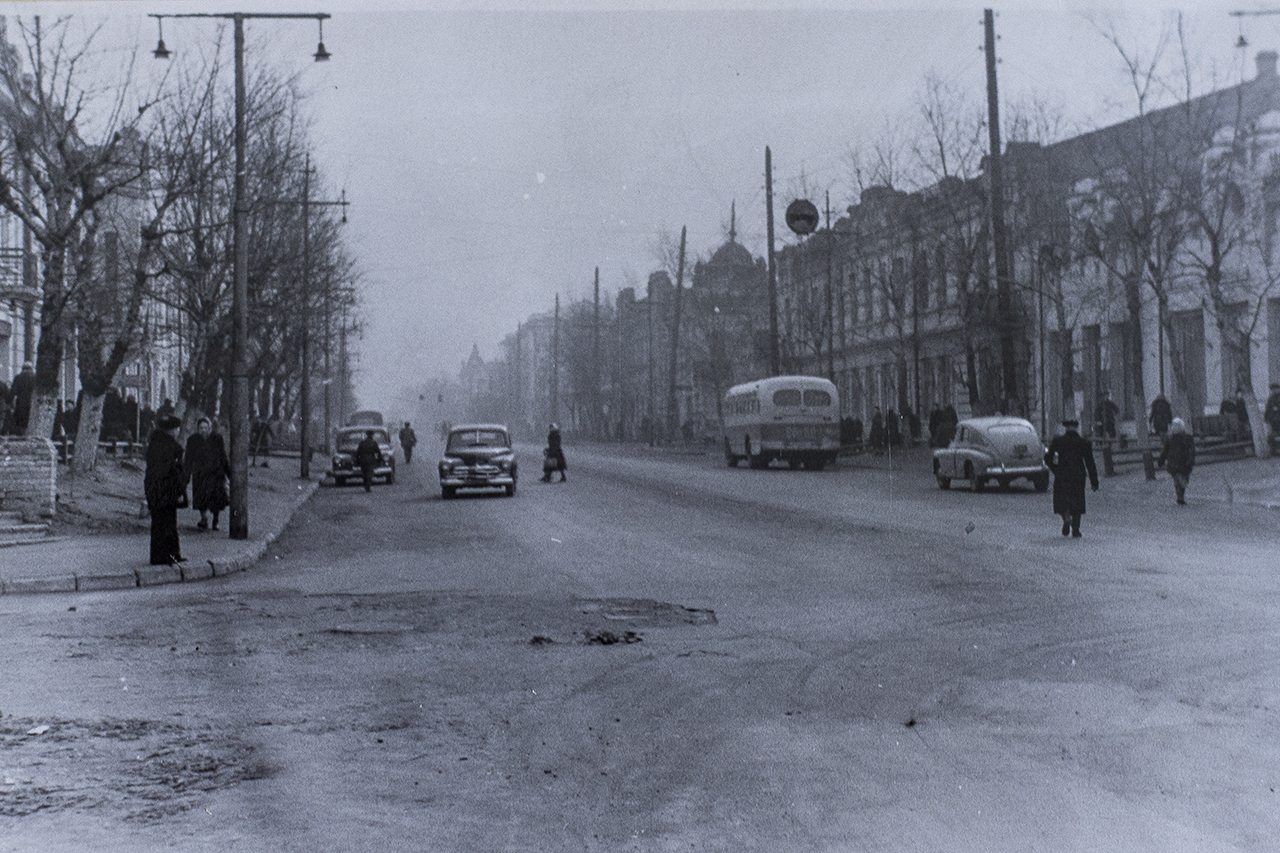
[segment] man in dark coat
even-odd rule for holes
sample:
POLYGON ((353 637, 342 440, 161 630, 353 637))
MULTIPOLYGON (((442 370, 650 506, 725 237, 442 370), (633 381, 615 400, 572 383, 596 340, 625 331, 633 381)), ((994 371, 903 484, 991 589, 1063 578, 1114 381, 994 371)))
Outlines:
POLYGON ((1174 484, 1177 505, 1185 505, 1185 491, 1195 460, 1195 448, 1193 438, 1186 430, 1184 422, 1179 418, 1175 418, 1171 425, 1171 433, 1158 459, 1157 465, 1164 465, 1174 484))
POLYGON ((1149 421, 1155 434, 1163 438, 1166 434, 1173 419, 1171 406, 1164 394, 1160 394, 1151 402, 1149 421))
POLYGON ((1111 398, 1109 392, 1104 391, 1103 396, 1097 406, 1097 422, 1100 436, 1116 438, 1116 417, 1119 412, 1119 407, 1111 398))
POLYGON ((560 482, 565 482, 567 463, 563 452, 561 435, 558 424, 550 424, 547 442, 547 448, 545 452, 546 458, 544 469, 543 481, 550 482, 552 473, 558 471, 560 475, 560 482))
POLYGON ((417 442, 416 434, 407 420, 399 433, 399 440, 404 453, 406 465, 410 464, 414 448, 417 442))
POLYGON ((209 514, 212 514, 212 530, 219 530, 219 514, 229 503, 226 480, 232 475, 222 435, 213 432, 211 419, 203 417, 198 420, 197 432, 189 437, 184 456, 186 471, 191 483, 191 506, 201 514, 196 529, 204 530, 209 528, 209 514))
POLYGON ((1062 534, 1080 538, 1080 518, 1085 512, 1085 489, 1086 477, 1094 492, 1098 490, 1098 478, 1091 443, 1078 433, 1079 421, 1072 419, 1063 420, 1064 433, 1054 438, 1050 444, 1045 456, 1045 462, 1054 474, 1053 511, 1063 518, 1062 534))
POLYGON ((187 560, 181 554, 176 515, 177 509, 186 505, 186 475, 183 463, 183 448, 176 437, 182 421, 172 415, 160 420, 150 437, 147 450, 144 487, 147 504, 151 515, 150 564, 155 565, 169 565, 187 560))
POLYGON ((1271 383, 1269 396, 1266 402, 1264 413, 1264 419, 1269 426, 1273 437, 1280 436, 1280 383, 1271 383))
POLYGON ((24 363, 22 370, 13 380, 9 392, 8 433, 14 435, 25 435, 28 423, 35 384, 34 364, 28 361, 24 363))
POLYGON ((869 439, 869 444, 878 454, 883 450, 885 443, 885 424, 884 417, 879 408, 875 406, 870 424, 869 439))
POLYGON ((382 454, 373 430, 367 430, 365 438, 358 444, 355 454, 355 462, 362 472, 364 487, 366 492, 371 492, 374 472, 376 467, 382 460, 382 454))

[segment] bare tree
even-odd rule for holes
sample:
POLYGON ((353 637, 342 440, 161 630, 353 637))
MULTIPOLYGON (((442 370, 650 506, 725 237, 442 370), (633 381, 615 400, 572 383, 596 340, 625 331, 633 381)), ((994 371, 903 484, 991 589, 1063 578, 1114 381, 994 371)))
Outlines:
POLYGON ((52 434, 64 345, 69 332, 68 308, 80 287, 90 285, 94 278, 68 280, 68 267, 92 212, 107 199, 138 181, 144 171, 137 157, 146 105, 132 108, 128 68, 114 93, 93 83, 105 70, 87 67, 93 35, 76 44, 65 18, 45 29, 38 16, 28 22, 18 18, 20 48, 0 44, 0 116, 7 139, 10 166, 0 168, 0 204, 27 227, 40 247, 42 290, 35 384, 28 435, 45 436, 52 434))

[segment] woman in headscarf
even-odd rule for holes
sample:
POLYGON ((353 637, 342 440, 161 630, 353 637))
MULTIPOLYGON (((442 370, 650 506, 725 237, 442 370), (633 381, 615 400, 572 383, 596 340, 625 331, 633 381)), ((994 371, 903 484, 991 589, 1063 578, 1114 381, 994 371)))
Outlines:
POLYGON ((187 473, 191 481, 192 495, 192 508, 199 511, 201 517, 196 527, 202 531, 209 528, 209 515, 212 514, 212 530, 219 530, 219 514, 229 503, 226 481, 230 476, 230 467, 222 435, 213 432, 211 419, 202 416, 197 425, 197 432, 189 437, 184 457, 187 473))

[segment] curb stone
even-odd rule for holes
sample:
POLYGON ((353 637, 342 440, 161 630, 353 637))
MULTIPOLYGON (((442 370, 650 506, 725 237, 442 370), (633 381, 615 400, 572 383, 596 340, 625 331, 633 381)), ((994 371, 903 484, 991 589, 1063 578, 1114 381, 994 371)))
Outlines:
MULTIPOLYGON (((309 485, 300 488, 300 493, 291 506, 279 530, 268 533, 262 540, 252 543, 247 552, 225 560, 209 560, 202 563, 190 562, 172 566, 147 566, 143 568, 77 575, 73 574, 35 578, 0 579, 0 595, 111 590, 204 580, 247 570, 262 558, 269 546, 290 522, 297 509, 307 502, 319 486, 319 481, 312 481, 309 485)), ((31 543, 4 542, 3 545, 33 544, 49 540, 36 540, 31 543)))
POLYGON ((121 589, 139 586, 139 577, 135 570, 122 571, 75 576, 75 591, 96 591, 121 589))
POLYGON ((4 585, 5 594, 39 593, 54 592, 76 592, 76 575, 66 575, 43 578, 23 578, 7 580, 4 585))

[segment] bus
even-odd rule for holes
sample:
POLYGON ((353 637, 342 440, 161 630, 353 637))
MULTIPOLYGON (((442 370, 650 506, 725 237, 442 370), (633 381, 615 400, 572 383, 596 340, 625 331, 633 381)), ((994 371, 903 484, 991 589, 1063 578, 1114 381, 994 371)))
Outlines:
POLYGON ((820 470, 837 459, 839 448, 839 401, 836 386, 824 378, 797 375, 766 378, 738 385, 729 389, 723 401, 724 447, 727 462, 732 468, 745 459, 751 468, 765 468, 774 460, 784 461, 792 468, 820 470))

